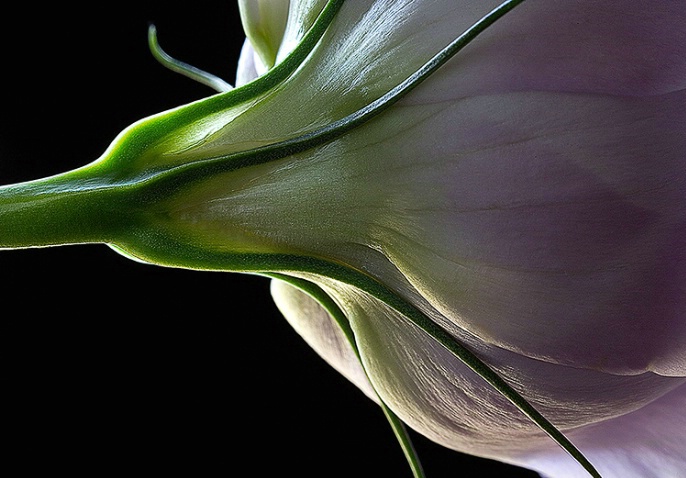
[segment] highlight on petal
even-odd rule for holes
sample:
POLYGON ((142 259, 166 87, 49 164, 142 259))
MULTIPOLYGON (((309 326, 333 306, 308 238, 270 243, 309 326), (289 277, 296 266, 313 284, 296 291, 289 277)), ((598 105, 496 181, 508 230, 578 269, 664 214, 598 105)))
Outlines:
MULTIPOLYGON (((177 148, 194 157, 224 155, 241 150, 273 144, 306 135, 355 113, 383 95, 406 79, 489 10, 483 5, 472 7, 473 19, 449 3, 437 2, 420 7, 412 0, 364 0, 356 2, 343 2, 322 39, 294 74, 277 86, 267 97, 257 98, 240 113, 240 121, 234 121, 235 117, 222 112, 215 118, 205 118, 196 126, 189 126, 192 132, 187 140, 184 133, 174 135, 174 142, 179 144, 178 148, 168 147, 167 156, 172 156, 177 148), (426 29, 425 24, 434 24, 442 28, 426 29), (402 28, 398 28, 396 23, 400 17, 402 28)), ((297 8, 321 6, 324 2, 306 2, 297 8)), ((288 26, 284 38, 289 36, 288 26)))

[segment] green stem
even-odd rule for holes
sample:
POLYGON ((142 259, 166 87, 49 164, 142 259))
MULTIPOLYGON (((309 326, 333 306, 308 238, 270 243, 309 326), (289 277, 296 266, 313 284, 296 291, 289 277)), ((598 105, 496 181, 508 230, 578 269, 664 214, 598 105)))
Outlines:
POLYGON ((82 169, 47 178, 0 187, 0 248, 20 248, 81 243, 110 242, 125 220, 124 212, 128 209, 122 205, 122 195, 119 188, 101 181, 88 180, 83 174, 82 169))

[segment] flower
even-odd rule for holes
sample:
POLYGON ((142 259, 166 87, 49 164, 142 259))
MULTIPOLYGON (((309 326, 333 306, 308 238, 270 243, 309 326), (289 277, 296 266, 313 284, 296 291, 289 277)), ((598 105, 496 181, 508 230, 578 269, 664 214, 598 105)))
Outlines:
MULTIPOLYGON (((390 284, 471 346, 567 433, 605 476, 678 476, 686 466, 683 460, 686 400, 685 294, 686 274, 686 134, 686 32, 679 24, 686 15, 685 6, 644 4, 627 11, 621 2, 528 3, 497 24, 382 117, 321 152, 323 167, 303 165, 302 177, 316 177, 317 203, 298 221, 284 209, 306 210, 314 189, 290 187, 282 208, 261 195, 252 211, 269 208, 279 231, 309 231, 310 250, 361 268, 390 284), (332 219, 320 225, 322 203, 332 219)), ((583 476, 583 472, 481 382, 478 377, 399 314, 365 293, 329 280, 323 286, 350 318, 370 381, 326 311, 305 294, 276 279, 272 295, 288 320, 321 355, 372 397, 374 389, 409 425, 445 446, 529 467, 551 476, 583 476)), ((391 14, 386 3, 377 1, 355 24, 367 33, 345 37, 384 45, 368 51, 358 44, 333 57, 344 64, 339 94, 350 95, 358 78, 364 86, 382 83, 390 65, 379 58, 393 50, 396 58, 427 58, 411 48, 446 45, 452 28, 463 29, 489 8, 478 2, 395 2, 391 14), (392 27, 373 36, 371 25, 385 25, 385 15, 401 16, 403 28, 392 27), (361 68, 345 77, 350 62, 361 68), (369 61, 355 62, 356 54, 369 61)), ((287 187, 287 180, 269 178, 270 188, 287 187)))
POLYGON ((284 316, 327 361, 412 428, 449 448, 529 467, 549 476, 585 476, 588 472, 554 442, 525 405, 530 404, 564 433, 604 476, 679 476, 683 461, 686 360, 684 308, 685 136, 686 71, 685 8, 677 3, 641 3, 628 12, 625 2, 525 2, 473 39, 455 56, 438 54, 499 2, 440 0, 386 0, 345 2, 313 0, 285 3, 242 2, 248 40, 240 64, 238 89, 149 118, 124 131, 100 160, 84 168, 50 179, 2 189, 0 219, 7 226, 0 243, 6 247, 100 241, 138 260, 179 267, 254 272, 274 276, 273 295, 284 316), (441 61, 439 69, 418 74, 434 57, 441 61), (59 203, 58 215, 47 208, 59 203))

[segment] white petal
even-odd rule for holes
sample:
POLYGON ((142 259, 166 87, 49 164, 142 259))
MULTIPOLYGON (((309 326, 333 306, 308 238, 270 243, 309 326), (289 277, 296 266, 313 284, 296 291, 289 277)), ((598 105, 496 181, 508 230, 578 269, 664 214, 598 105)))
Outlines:
POLYGON ((242 0, 238 3, 241 8, 241 17, 247 36, 239 58, 236 84, 240 86, 262 75, 290 54, 299 43, 312 26, 326 3, 326 0, 281 0, 274 2, 270 0, 242 0), (256 52, 256 44, 261 47, 256 52))
POLYGON ((244 30, 250 42, 263 64, 269 69, 274 66, 283 37, 289 14, 289 0, 239 0, 240 14, 244 30))
POLYGON ((271 280, 271 294, 277 306, 286 319, 291 325, 315 351, 335 369, 357 386, 370 398, 377 401, 377 397, 370 384, 357 356, 338 325, 321 305, 311 297, 300 290, 281 280, 271 280))

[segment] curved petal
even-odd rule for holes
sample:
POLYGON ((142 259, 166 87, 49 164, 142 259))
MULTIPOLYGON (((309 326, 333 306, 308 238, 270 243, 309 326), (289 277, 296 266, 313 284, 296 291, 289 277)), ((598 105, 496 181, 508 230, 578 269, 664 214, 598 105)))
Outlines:
POLYGON ((271 293, 277 307, 294 329, 325 361, 359 388, 372 400, 379 401, 357 356, 336 322, 322 306, 310 296, 284 281, 273 279, 271 283, 271 293))
MULTIPOLYGON (((686 90, 646 99, 531 93, 476 98, 424 108, 415 117, 429 116, 414 126, 394 128, 393 118, 380 119, 378 132, 363 140, 351 134, 354 158, 364 163, 365 177, 352 176, 346 197, 353 198, 359 213, 356 241, 379 249, 442 314, 489 342, 544 360, 621 373, 638 373, 649 369, 667 375, 686 376, 686 324, 682 318, 686 307, 686 185, 682 172, 686 162, 686 138, 678 124, 686 124, 686 90), (403 134, 402 147, 393 148, 393 140, 403 134), (379 160, 392 149, 395 154, 387 161, 379 160), (363 188, 375 191, 362 196, 363 188)), ((423 107, 412 107, 398 113, 409 114, 423 107)), ((348 183, 337 178, 338 189, 348 183)))
MULTIPOLYGON (((308 278, 318 281, 344 309, 352 324, 365 367, 379 395, 390 408, 411 427, 433 440, 449 448, 522 466, 545 469, 539 462, 549 458, 558 460, 573 472, 584 472, 551 439, 478 376, 427 335, 383 303, 354 287, 324 278, 308 278)), ((664 453, 666 445, 677 446, 678 441, 663 432, 659 421, 653 423, 643 411, 678 390, 683 390, 686 380, 664 377, 650 373, 631 376, 619 376, 545 363, 475 341, 472 336, 459 337, 526 397, 545 416, 569 435, 583 453, 592 452, 603 444, 596 434, 610 423, 618 437, 622 436, 622 427, 636 431, 634 440, 639 448, 656 455, 664 453), (639 422, 644 432, 638 433, 639 422)), ((331 346, 330 330, 314 326, 302 327, 303 320, 297 327, 307 341, 314 344, 322 356, 336 357, 338 345, 331 346)), ((614 463, 605 461, 601 452, 592 462, 604 469, 614 463)), ((359 367, 355 361, 334 360, 338 368, 359 367)), ((671 462, 685 464, 682 456, 674 454, 671 462)), ((667 469, 651 463, 654 471, 667 469)), ((625 471, 630 468, 627 464, 620 469, 625 471)), ((314 325, 321 320, 314 316, 314 325)))
MULTIPOLYGON (((600 472, 604 478, 658 478, 683 476, 686 465, 683 446, 686 441, 686 416, 683 412, 686 408, 686 384, 659 399, 632 413, 569 433, 569 437, 584 448, 587 456, 592 462, 597 463, 600 472)), ((525 466, 536 470, 548 477, 561 478, 582 478, 586 476, 578 466, 557 450, 552 450, 533 454, 525 458, 525 466)))
POLYGON ((247 38, 239 60, 237 86, 240 86, 263 74, 285 58, 299 43, 311 27, 326 4, 328 0, 281 0, 277 1, 249 0, 239 0, 241 19, 247 38))

